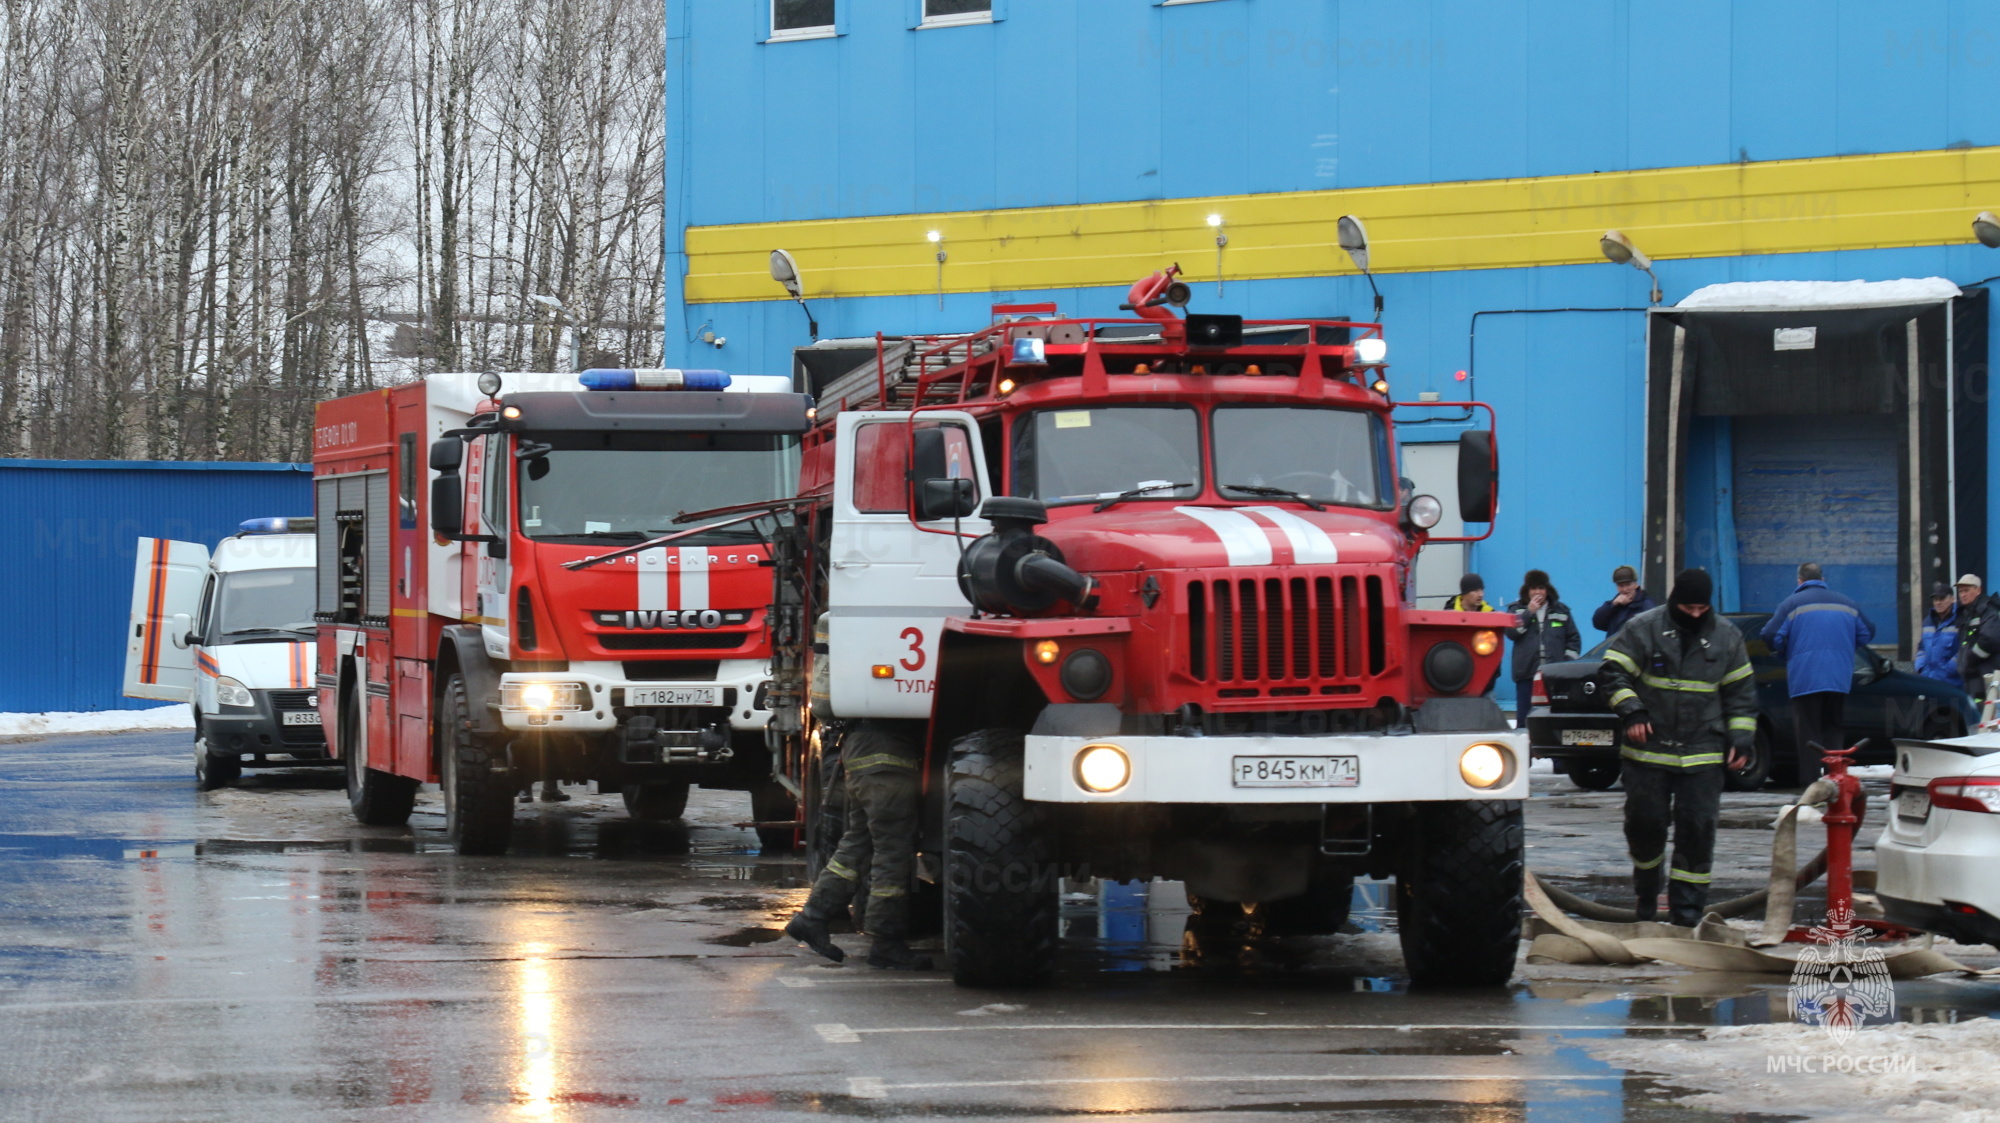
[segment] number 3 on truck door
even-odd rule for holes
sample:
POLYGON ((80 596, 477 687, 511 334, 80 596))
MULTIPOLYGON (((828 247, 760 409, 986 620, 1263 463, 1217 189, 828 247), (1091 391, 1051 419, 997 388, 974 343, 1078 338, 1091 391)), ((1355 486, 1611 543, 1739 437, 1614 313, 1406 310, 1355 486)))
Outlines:
POLYGON ((898 637, 909 642, 909 654, 899 660, 899 664, 905 671, 914 672, 922 670, 926 663, 926 654, 923 647, 924 637, 922 630, 912 627, 903 630, 898 637))

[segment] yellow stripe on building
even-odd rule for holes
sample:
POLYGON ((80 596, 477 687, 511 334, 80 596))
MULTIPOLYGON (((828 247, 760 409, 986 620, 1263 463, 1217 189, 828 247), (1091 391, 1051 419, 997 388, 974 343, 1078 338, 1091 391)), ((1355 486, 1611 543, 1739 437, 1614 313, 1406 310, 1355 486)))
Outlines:
POLYGON ((1367 221, 1376 272, 1418 272, 1603 262, 1597 239, 1608 227, 1622 229, 1650 255, 1670 259, 1967 243, 1974 212, 2000 208, 2000 146, 1547 177, 1014 209, 781 222, 688 228, 686 299, 695 303, 784 299, 767 272, 769 250, 784 247, 796 257, 811 299, 920 294, 936 290, 939 272, 928 230, 944 237, 943 289, 956 293, 1122 285, 1177 259, 1191 281, 1213 279, 1216 256, 1209 213, 1225 219, 1224 276, 1232 280, 1323 276, 1356 272, 1335 243, 1335 219, 1350 212, 1367 221))

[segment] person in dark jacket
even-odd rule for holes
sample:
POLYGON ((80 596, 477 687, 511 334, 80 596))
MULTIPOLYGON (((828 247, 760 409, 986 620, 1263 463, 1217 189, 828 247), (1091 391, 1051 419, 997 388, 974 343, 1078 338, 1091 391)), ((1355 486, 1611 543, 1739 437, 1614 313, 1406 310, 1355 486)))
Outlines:
POLYGON ((1532 568, 1525 574, 1518 601, 1506 610, 1517 615, 1518 623, 1508 631, 1514 642, 1510 668, 1517 692, 1517 728, 1525 729, 1532 702, 1532 685, 1534 677, 1544 663, 1574 659, 1581 651, 1581 637, 1568 606, 1560 601, 1547 572, 1532 568))
POLYGON ((867 961, 870 966, 888 969, 929 970, 930 959, 913 953, 906 942, 909 914, 908 888, 912 880, 920 815, 919 772, 923 747, 908 723, 862 722, 844 740, 841 757, 845 776, 845 831, 804 904, 784 929, 786 934, 835 962, 842 962, 845 952, 830 940, 829 919, 846 908, 859 890, 864 869, 868 880, 866 925, 873 938, 867 961))
POLYGON ((1930 611, 1924 621, 1916 662, 1917 674, 1957 686, 1961 682, 1957 668, 1957 656, 1960 643, 1961 608, 1951 588, 1939 582, 1932 591, 1930 611))
POLYGON ((2000 669, 2000 604, 1992 597, 1983 595, 1983 584, 1977 575, 1965 574, 1960 577, 1956 586, 1961 613, 1960 640, 1957 667, 1963 687, 1977 700, 1985 699, 1985 676, 2000 669))
POLYGON ((1856 648, 1872 640, 1874 628, 1853 600, 1829 588, 1816 562, 1799 565, 1797 591, 1780 603, 1760 633, 1774 655, 1785 659, 1792 707, 1798 782, 1802 789, 1822 774, 1822 761, 1818 751, 1845 748, 1844 705, 1852 684, 1856 648))
POLYGON ((1614 571, 1612 578, 1617 591, 1614 597, 1603 603, 1593 614, 1593 626, 1608 636, 1613 636, 1633 617, 1658 605, 1643 588, 1633 567, 1621 564, 1614 571))
POLYGON ((1638 614, 1608 644, 1603 671, 1610 703, 1624 723, 1621 778, 1626 793, 1625 832, 1633 865, 1638 919, 1651 920, 1657 908, 1670 821, 1674 855, 1665 872, 1671 923, 1692 928, 1702 921, 1709 886, 1725 766, 1742 767, 1754 740, 1757 720, 1755 686, 1744 640, 1734 625, 1711 610, 1712 582, 1706 570, 1688 569, 1677 575, 1666 605, 1638 614))

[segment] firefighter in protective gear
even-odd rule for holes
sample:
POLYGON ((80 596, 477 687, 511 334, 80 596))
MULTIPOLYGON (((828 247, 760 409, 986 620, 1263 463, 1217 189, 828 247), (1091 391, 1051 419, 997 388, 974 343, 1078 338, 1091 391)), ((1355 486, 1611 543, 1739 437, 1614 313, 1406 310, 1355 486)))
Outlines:
POLYGON ((1688 569, 1678 575, 1666 605, 1637 615, 1614 637, 1606 651, 1604 671, 1611 704, 1625 724, 1622 777, 1626 792, 1625 831, 1633 864, 1638 919, 1652 920, 1664 877, 1672 923, 1690 928, 1699 924, 1706 904, 1726 763, 1741 768, 1756 736, 1756 705, 1752 670, 1743 638, 1733 624, 1711 611, 1712 583, 1705 570, 1688 569), (1667 863, 1668 825, 1672 824, 1673 856, 1667 863))
POLYGON ((862 871, 866 871, 868 899, 865 926, 874 939, 866 962, 877 968, 925 970, 931 966, 927 958, 915 955, 908 946, 909 888, 912 882, 919 820, 920 742, 900 727, 903 723, 872 721, 861 723, 845 738, 842 752, 846 826, 835 852, 816 881, 805 905, 786 927, 785 933, 837 963, 846 955, 830 938, 827 922, 861 890, 862 871))

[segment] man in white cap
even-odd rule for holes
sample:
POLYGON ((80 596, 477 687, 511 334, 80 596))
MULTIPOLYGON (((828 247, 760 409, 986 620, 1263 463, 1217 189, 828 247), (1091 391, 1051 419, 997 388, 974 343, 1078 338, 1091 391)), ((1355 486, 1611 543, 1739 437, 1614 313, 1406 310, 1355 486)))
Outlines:
POLYGON ((2000 607, 1993 598, 1982 595, 1983 583, 1978 575, 1968 573, 1958 577, 1956 591, 1962 619, 1958 657, 1958 668, 1963 686, 1976 700, 1984 697, 1984 675, 2000 669, 2000 607))

